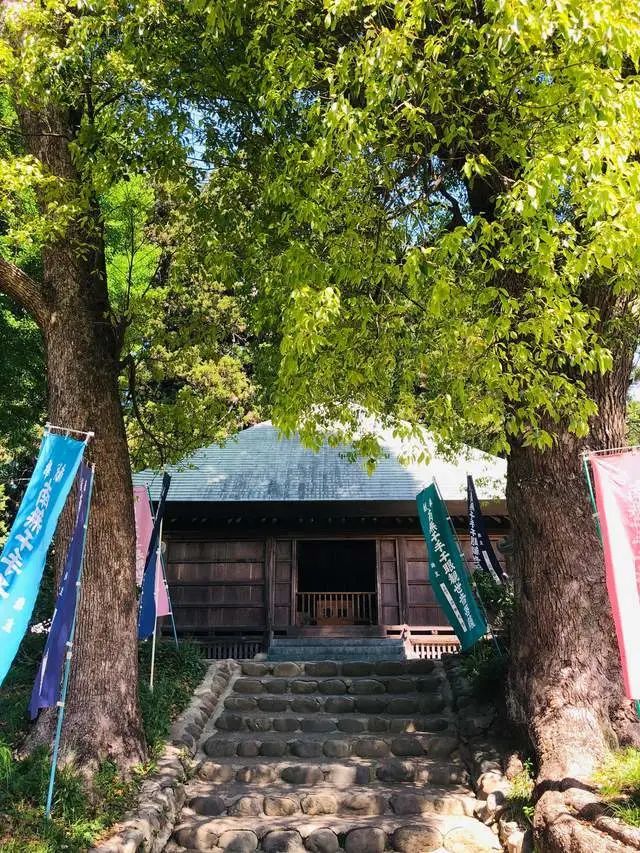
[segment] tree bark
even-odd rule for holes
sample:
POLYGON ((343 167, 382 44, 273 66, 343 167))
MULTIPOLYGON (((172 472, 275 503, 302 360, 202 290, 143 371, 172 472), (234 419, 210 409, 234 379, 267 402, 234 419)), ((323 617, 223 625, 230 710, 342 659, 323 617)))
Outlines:
MULTIPOLYGON (((616 745, 640 745, 640 728, 632 703, 624 698, 619 655, 604 576, 603 557, 583 472, 581 455, 584 448, 599 449, 624 445, 626 397, 634 347, 620 344, 614 355, 614 371, 588 380, 588 392, 600 408, 587 441, 561 430, 551 451, 543 452, 515 445, 508 460, 507 503, 514 534, 513 570, 517 604, 510 676, 510 709, 512 718, 526 726, 539 761, 536 816, 537 839, 545 851, 584 849, 585 829, 571 823, 579 814, 579 802, 596 764, 616 745)), ((589 839, 590 850, 605 850, 612 840, 598 834, 589 839)))
MULTIPOLYGON (((0 266, 0 288, 18 301, 37 318, 44 335, 47 365, 49 418, 53 424, 96 433, 86 452, 96 469, 72 671, 63 732, 62 753, 89 767, 108 757, 124 770, 144 760, 146 752, 139 711, 135 579, 135 538, 132 487, 128 450, 118 387, 119 359, 117 337, 111 320, 105 268, 103 234, 97 205, 90 204, 89 215, 68 228, 63 240, 47 246, 43 253, 43 284, 39 286, 15 275, 9 276, 10 265, 0 266), (21 288, 10 285, 19 277, 21 288)), ((74 131, 72 115, 59 110, 45 115, 25 112, 20 116, 27 148, 52 173, 81 189, 81 178, 75 168, 68 145, 74 131)), ((35 736, 47 741, 51 730, 45 718, 35 736)))

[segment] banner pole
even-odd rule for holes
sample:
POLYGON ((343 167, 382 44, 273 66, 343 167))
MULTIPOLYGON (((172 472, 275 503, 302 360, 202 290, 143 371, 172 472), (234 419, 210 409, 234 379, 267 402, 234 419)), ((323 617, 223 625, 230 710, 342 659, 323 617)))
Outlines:
MULTIPOLYGON (((161 549, 163 526, 163 519, 161 519, 156 554, 156 559, 155 570, 156 574, 154 580, 154 591, 153 589, 155 610, 154 619, 154 626, 152 638, 152 648, 150 674, 150 689, 153 693, 154 681, 155 657, 156 648, 157 626, 158 617, 157 616, 157 579, 158 563, 162 572, 163 570, 161 549)), ((164 581, 164 571, 163 573, 163 583, 164 581)))
POLYGON ((433 476, 432 480, 439 498, 446 510, 448 522, 457 545, 460 557, 466 570, 469 581, 476 596, 483 615, 485 619, 491 638, 494 644, 499 657, 503 657, 503 654, 490 622, 488 616, 484 603, 480 595, 472 574, 469 570, 467 559, 461 546, 460 541, 450 516, 446 503, 443 498, 436 480, 433 476))
POLYGON ((583 471, 586 481, 593 511, 593 515, 599 539, 602 545, 602 535, 600 526, 599 515, 597 508, 593 486, 590 474, 588 459, 588 452, 583 452, 583 471))
POLYGON ((67 648, 61 695, 58 705, 58 713, 48 788, 45 812, 45 817, 50 820, 55 786, 55 779, 57 768, 58 755, 61 738, 70 673, 79 602, 81 593, 81 586, 84 567, 84 559, 92 496, 95 472, 95 463, 91 467, 91 474, 87 502, 87 513, 83 530, 83 536, 81 550, 81 562, 76 585, 77 589, 74 610, 67 648))
MULTIPOLYGON (((588 461, 589 453, 585 450, 582 455, 583 465, 583 471, 586 481, 593 513, 592 513, 601 545, 603 542, 598 511, 588 461)), ((640 719, 640 699, 633 699, 636 713, 640 719)))

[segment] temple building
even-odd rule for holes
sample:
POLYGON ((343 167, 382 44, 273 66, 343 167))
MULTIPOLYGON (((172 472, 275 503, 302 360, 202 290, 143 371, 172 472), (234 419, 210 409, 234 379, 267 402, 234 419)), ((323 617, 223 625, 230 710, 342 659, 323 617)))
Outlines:
MULTIPOLYGON (((351 457, 350 448, 325 445, 317 452, 306 449, 297 438, 283 439, 269 421, 244 430, 223 446, 213 445, 202 449, 169 470, 172 477, 164 524, 168 580, 178 632, 206 643, 210 657, 245 657, 267 648, 273 637, 398 637, 404 632, 421 651, 455 646, 455 639, 429 585, 426 548, 417 517, 416 495, 434 479, 443 496, 465 553, 469 556, 465 477, 473 475, 491 537, 499 544, 508 532, 504 488, 506 461, 466 447, 455 459, 438 455, 428 437, 424 436, 430 462, 402 465, 403 443, 382 429, 378 435, 386 453, 371 476, 351 457)), ((154 501, 158 498, 161 475, 148 470, 134 476, 135 484, 148 484, 154 501)))

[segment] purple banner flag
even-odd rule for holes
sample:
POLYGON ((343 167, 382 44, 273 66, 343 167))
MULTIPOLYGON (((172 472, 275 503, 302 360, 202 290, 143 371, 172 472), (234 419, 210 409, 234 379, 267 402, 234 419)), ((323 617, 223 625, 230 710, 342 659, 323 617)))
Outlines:
POLYGON ((58 700, 66 648, 70 638, 77 603, 79 579, 83 560, 86 526, 88 522, 89 507, 93 474, 92 468, 82 462, 77 479, 78 488, 76 516, 74 528, 52 619, 51 627, 33 689, 29 706, 31 718, 36 719, 39 709, 54 706, 58 700))
POLYGON ((148 551, 139 604, 138 627, 138 637, 142 640, 147 639, 153 634, 157 617, 157 595, 158 583, 157 572, 162 570, 161 562, 158 558, 158 547, 160 543, 160 533, 166 500, 171 481, 170 475, 164 472, 160 497, 155 517, 153 529, 148 551))
POLYGON ((484 519, 472 476, 468 475, 467 484, 469 532, 473 558, 474 570, 487 572, 497 584, 503 584, 508 578, 498 559, 486 529, 484 519))

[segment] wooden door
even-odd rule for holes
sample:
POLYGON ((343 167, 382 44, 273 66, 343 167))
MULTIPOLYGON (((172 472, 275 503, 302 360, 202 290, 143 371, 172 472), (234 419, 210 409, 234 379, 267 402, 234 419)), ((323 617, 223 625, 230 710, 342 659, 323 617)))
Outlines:
POLYGON ((292 618, 292 584, 294 557, 294 542, 290 539, 277 539, 275 545, 275 563, 273 589, 273 614, 272 623, 274 628, 281 628, 290 626, 295 623, 292 618))
POLYGON ((407 597, 408 625, 413 626, 445 626, 449 624, 445 615, 437 603, 434 593, 428 578, 428 562, 426 544, 423 537, 404 537, 404 543, 406 580, 407 584, 407 597))
POLYGON ((377 543, 379 612, 379 622, 383 625, 397 625, 401 624, 400 611, 400 597, 398 567, 398 551, 396 539, 380 539, 377 543))

